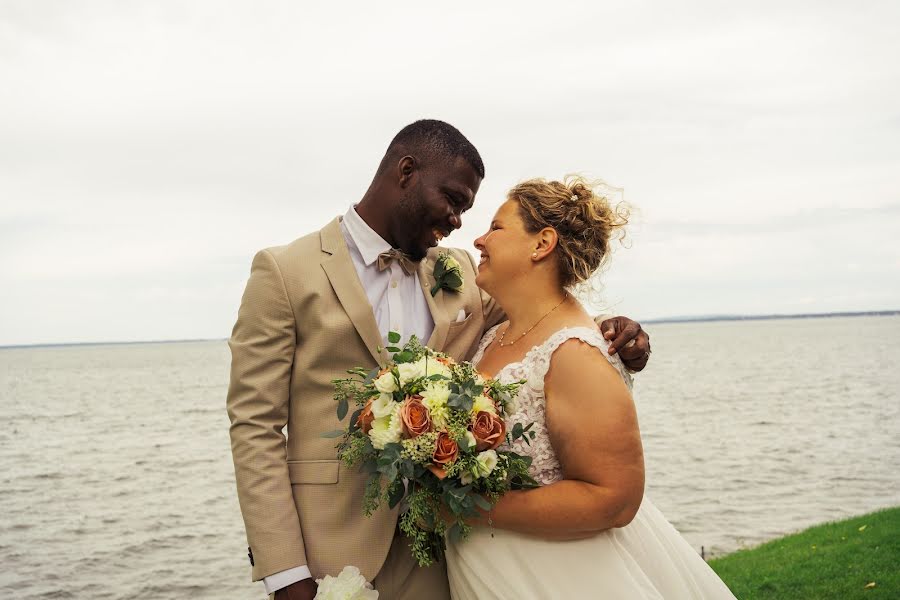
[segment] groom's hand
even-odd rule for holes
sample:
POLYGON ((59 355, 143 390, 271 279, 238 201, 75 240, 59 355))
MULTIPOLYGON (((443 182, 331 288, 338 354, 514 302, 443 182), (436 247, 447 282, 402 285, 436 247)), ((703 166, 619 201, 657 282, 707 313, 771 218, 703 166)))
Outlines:
POLYGON ((618 353, 622 361, 628 369, 634 372, 639 372, 645 367, 649 359, 650 353, 649 335, 642 329, 640 324, 624 316, 618 316, 602 321, 601 330, 605 339, 610 340, 609 355, 618 353))
POLYGON ((308 578, 296 582, 284 588, 280 589, 275 592, 275 600, 313 600, 317 592, 317 585, 314 579, 308 578))

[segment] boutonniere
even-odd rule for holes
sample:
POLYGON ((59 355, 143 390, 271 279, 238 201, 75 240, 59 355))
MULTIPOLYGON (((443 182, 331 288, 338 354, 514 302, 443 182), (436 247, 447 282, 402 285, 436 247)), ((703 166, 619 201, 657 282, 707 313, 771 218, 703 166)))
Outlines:
POLYGON ((431 295, 435 296, 439 290, 444 289, 456 292, 460 292, 463 288, 464 283, 459 262, 446 252, 439 255, 434 267, 433 275, 435 283, 431 290, 431 295))

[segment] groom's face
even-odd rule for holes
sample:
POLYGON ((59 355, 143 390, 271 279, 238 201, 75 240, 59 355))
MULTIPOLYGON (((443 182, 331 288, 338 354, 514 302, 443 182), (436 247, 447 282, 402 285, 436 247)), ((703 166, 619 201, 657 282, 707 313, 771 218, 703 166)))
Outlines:
POLYGON ((417 169, 404 189, 392 220, 391 233, 398 247, 416 261, 423 259, 429 248, 436 246, 442 239, 461 226, 462 216, 473 204, 481 179, 465 159, 458 157, 452 162, 437 162, 417 169))

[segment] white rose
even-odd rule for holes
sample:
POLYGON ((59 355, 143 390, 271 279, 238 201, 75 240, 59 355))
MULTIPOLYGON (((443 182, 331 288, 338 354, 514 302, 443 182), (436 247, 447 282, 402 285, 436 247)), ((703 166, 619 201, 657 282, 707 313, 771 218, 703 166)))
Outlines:
POLYGON ((496 407, 491 399, 484 395, 480 395, 474 398, 473 409, 473 415, 482 411, 497 415, 496 407))
POLYGON ((466 436, 467 444, 469 449, 473 449, 477 445, 477 441, 475 437, 471 431, 466 431, 466 436))
POLYGON ((389 371, 374 380, 374 386, 381 394, 389 394, 399 390, 396 381, 393 372, 389 371))
POLYGON ((498 456, 496 450, 487 450, 480 453, 476 458, 475 470, 478 477, 486 477, 494 470, 498 463, 498 456))
POLYGON ((327 575, 322 579, 317 579, 318 589, 315 598, 319 600, 377 600, 379 595, 361 574, 358 568, 351 566, 346 566, 337 577, 327 575))
POLYGON ((391 414, 399 403, 393 401, 393 396, 388 393, 383 393, 373 401, 371 407, 372 413, 375 418, 381 418, 391 414))
POLYGON ((461 267, 460 263, 454 258, 448 255, 446 258, 445 263, 446 270, 450 271, 451 270, 455 270, 460 271, 461 267))
POLYGON ((398 365, 400 385, 403 386, 414 380, 425 376, 426 372, 426 358, 424 357, 417 361, 410 363, 402 363, 398 365))
POLYGON ((395 405, 393 411, 387 416, 373 420, 369 436, 374 448, 382 451, 387 444, 399 442, 402 430, 401 421, 399 417, 400 403, 392 403, 395 405))
POLYGON ((439 361, 433 358, 430 358, 427 363, 427 367, 426 371, 428 376, 437 375, 441 375, 449 379, 452 375, 451 369, 439 361))

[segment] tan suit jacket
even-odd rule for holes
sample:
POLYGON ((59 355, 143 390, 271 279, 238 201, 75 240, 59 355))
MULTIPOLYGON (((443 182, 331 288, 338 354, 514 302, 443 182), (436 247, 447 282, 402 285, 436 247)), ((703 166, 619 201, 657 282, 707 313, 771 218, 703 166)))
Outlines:
MULTIPOLYGON (((263 250, 256 254, 230 342, 232 365, 227 404, 238 494, 253 562, 253 581, 293 567, 307 565, 314 577, 337 573, 346 565, 356 565, 370 582, 382 567, 394 534, 397 512, 385 508, 368 518, 363 513, 363 492, 367 476, 338 462, 334 441, 320 435, 346 425, 337 420, 332 380, 346 375, 346 369, 359 366, 372 368, 390 358, 377 350, 383 343, 372 310, 351 259, 337 218, 321 230, 286 245, 263 250)), ((467 251, 448 249, 462 266, 464 289, 460 292, 440 291, 432 298, 433 268, 440 249, 432 249, 419 266, 418 274, 436 326, 427 344, 460 360, 471 358, 485 329, 499 322, 503 313, 475 284, 476 267, 467 251), (462 322, 454 322, 462 308, 467 316, 462 322)))

